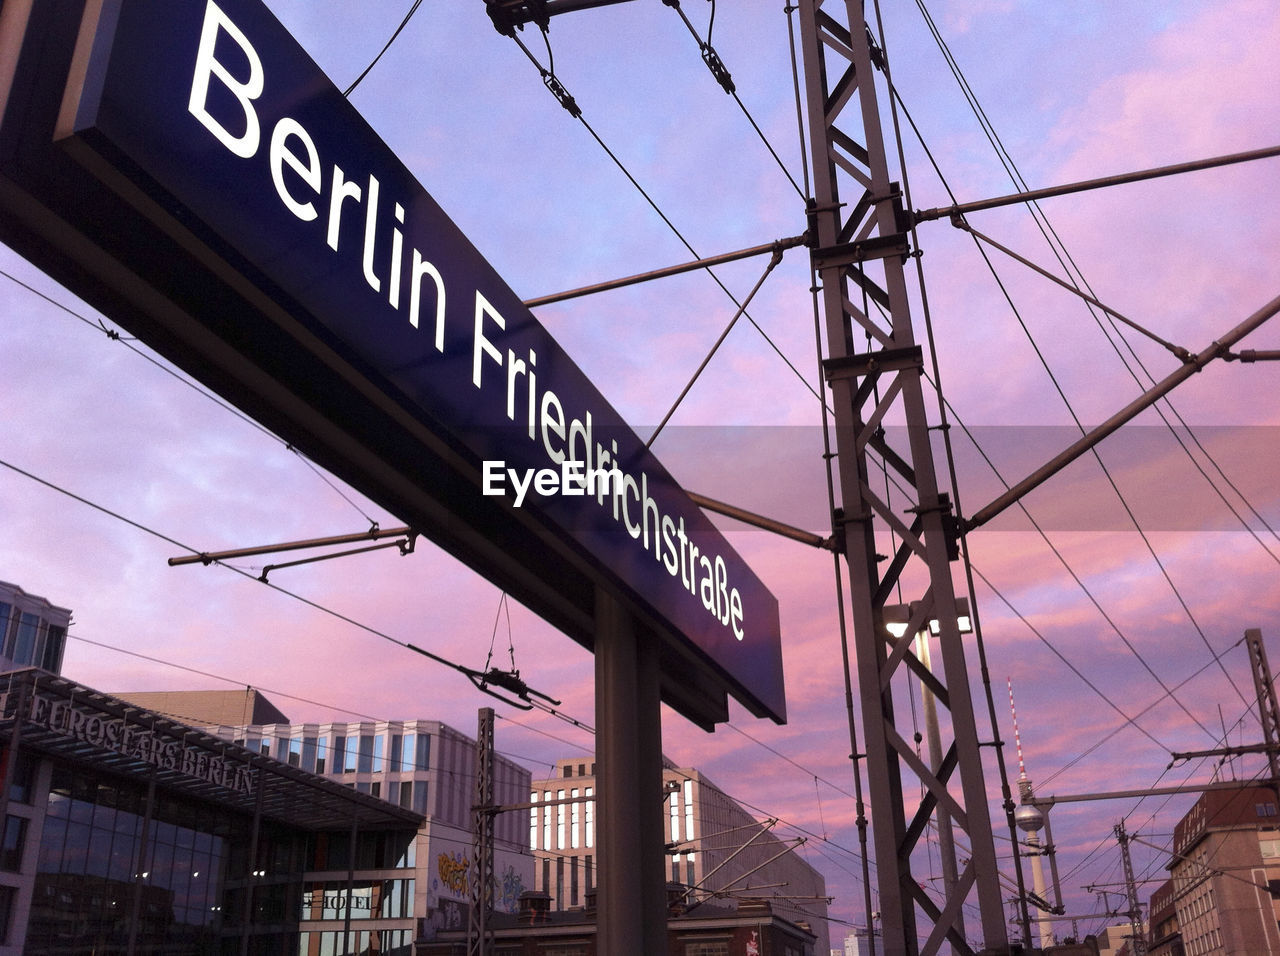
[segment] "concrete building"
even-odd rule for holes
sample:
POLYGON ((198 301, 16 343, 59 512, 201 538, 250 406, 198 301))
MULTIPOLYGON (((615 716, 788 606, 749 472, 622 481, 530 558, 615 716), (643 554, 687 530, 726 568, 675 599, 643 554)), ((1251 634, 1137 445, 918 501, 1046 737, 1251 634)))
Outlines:
POLYGON ((37 667, 55 674, 61 672, 67 630, 71 620, 71 611, 51 604, 47 599, 27 593, 20 586, 0 581, 0 671, 26 667, 37 667))
MULTIPOLYGON (((415 912, 426 917, 422 928, 428 939, 441 929, 466 928, 471 907, 472 807, 475 801, 475 740, 437 720, 339 722, 294 725, 283 718, 273 723, 224 724, 214 718, 231 713, 279 711, 260 696, 246 702, 245 690, 222 692, 127 693, 120 696, 131 701, 163 704, 165 714, 287 764, 335 780, 358 792, 399 805, 425 818, 416 843, 417 874, 415 912)), ((533 886, 534 862, 529 849, 527 823, 522 813, 499 814, 495 821, 494 905, 497 912, 516 913, 520 894, 533 886)), ((527 802, 530 786, 530 771, 497 754, 494 759, 495 800, 499 805, 527 802)))
POLYGON ((1169 880, 1162 884, 1151 896, 1149 907, 1149 917, 1148 956, 1185 956, 1185 949, 1178 926, 1175 894, 1173 882, 1169 880))
POLYGON ((1249 956, 1280 951, 1280 815, 1275 791, 1268 787, 1242 787, 1238 789, 1205 792, 1174 829, 1174 854, 1170 867, 1177 930, 1187 956, 1249 956))
MULTIPOLYGON (((654 796, 665 800, 670 882, 684 885, 687 902, 711 900, 731 907, 738 898, 768 899, 774 913, 791 922, 808 926, 816 937, 815 953, 827 953, 830 948, 825 881, 821 874, 775 836, 745 809, 695 769, 677 768, 667 762, 663 774, 664 792, 654 796)), ((535 856, 534 889, 548 894, 553 913, 582 908, 596 884, 595 811, 595 766, 590 758, 557 760, 553 777, 532 782, 527 837, 535 856)))

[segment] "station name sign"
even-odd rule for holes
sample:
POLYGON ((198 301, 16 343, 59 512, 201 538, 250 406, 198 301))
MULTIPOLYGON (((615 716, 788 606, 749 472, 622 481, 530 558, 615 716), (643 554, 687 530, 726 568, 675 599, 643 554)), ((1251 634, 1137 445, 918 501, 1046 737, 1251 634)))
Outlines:
MULTIPOLYGON (((517 580, 534 582, 524 593, 538 609, 538 590, 572 586, 555 562, 625 598, 755 714, 786 720, 777 600, 602 395, 400 161, 259 0, 69 0, 85 7, 54 132, 55 146, 194 258, 237 294, 269 303, 263 309, 324 373, 376 411, 400 422, 426 452, 392 451, 418 471, 406 478, 448 496, 449 520, 439 522, 446 547, 453 527, 484 527, 490 541, 504 537, 502 522, 544 548, 496 557, 517 580), (610 474, 589 493, 533 494, 494 478, 493 463, 502 463, 497 475, 610 474)), ((207 318, 223 344, 256 361, 245 342, 260 334, 263 317, 217 314, 207 318)), ((326 401, 301 371, 293 392, 314 405, 326 401)), ((454 552, 486 572, 484 546, 454 552)), ((289 373, 287 360, 267 356, 274 377, 289 373)), ((353 436, 368 422, 342 422, 353 436)), ((436 538, 429 521, 420 531, 436 538)))

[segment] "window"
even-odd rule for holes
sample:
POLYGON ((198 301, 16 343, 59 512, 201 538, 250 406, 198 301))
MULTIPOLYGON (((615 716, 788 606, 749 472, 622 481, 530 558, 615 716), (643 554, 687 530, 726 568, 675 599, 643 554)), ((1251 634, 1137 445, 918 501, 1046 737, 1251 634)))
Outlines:
POLYGON ((301 738, 295 737, 291 737, 288 741, 287 745, 288 747, 287 762, 290 766, 297 767, 301 767, 302 757, 302 750, 303 742, 301 738))
POLYGON ((0 886, 0 945, 8 942, 13 903, 17 891, 15 887, 5 886, 0 886))
POLYGON ((6 817, 2 841, 0 841, 0 870, 16 873, 21 871, 22 861, 28 821, 24 818, 10 815, 6 817))
MULTIPOLYGON (((538 815, 539 811, 537 805, 530 808, 530 825, 529 846, 532 848, 537 848, 538 825, 538 815)), ((537 792, 531 792, 531 803, 537 804, 539 796, 537 792)))
POLYGON ((358 766, 358 772, 371 772, 374 768, 374 737, 369 735, 362 735, 359 739, 358 766))
POLYGON ((406 772, 429 769, 430 736, 426 734, 405 734, 402 743, 402 752, 397 765, 397 759, 394 741, 392 755, 392 769, 399 769, 406 772))
POLYGON ((12 606, 6 602, 0 602, 0 649, 7 649, 7 639, 9 628, 9 624, 12 618, 12 606))
POLYGON ((23 612, 20 616, 11 657, 16 664, 24 665, 33 663, 38 627, 40 622, 37 615, 23 612))
POLYGON ((413 785, 412 781, 402 781, 400 784, 400 790, 399 805, 406 808, 410 807, 412 803, 412 791, 413 785))
POLYGON ((1272 817, 1277 815, 1277 805, 1273 802, 1263 802, 1255 804, 1256 815, 1260 817, 1272 817))
POLYGON ((557 818, 556 849, 563 849, 566 845, 565 839, 566 809, 564 801, 567 793, 563 790, 557 790, 557 798, 560 802, 556 805, 557 818))
POLYGON ((1264 858, 1273 858, 1280 857, 1280 839, 1259 840, 1261 856, 1264 858))
POLYGON ((685 956, 729 956, 728 941, 704 941, 686 943, 684 949, 685 956))
POLYGON ((61 626, 49 625, 46 630, 46 635, 37 659, 33 663, 46 670, 56 673, 60 670, 65 644, 66 628, 61 626))
POLYGON ((575 788, 571 791, 571 795, 574 801, 570 806, 571 825, 570 830, 570 844, 572 848, 576 849, 580 847, 580 803, 578 802, 579 790, 575 788))
MULTIPOLYGON (((9 800, 27 805, 31 803, 31 793, 34 765, 33 760, 26 751, 19 751, 13 766, 9 794, 9 800)), ((3 766, 3 758, 0 756, 0 766, 3 766)))

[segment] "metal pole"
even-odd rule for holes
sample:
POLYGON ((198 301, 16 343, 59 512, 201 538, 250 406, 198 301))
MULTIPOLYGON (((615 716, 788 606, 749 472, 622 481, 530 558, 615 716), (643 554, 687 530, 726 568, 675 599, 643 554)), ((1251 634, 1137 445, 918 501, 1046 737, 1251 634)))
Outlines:
POLYGON ((1147 951, 1145 934, 1142 927, 1141 908, 1137 894, 1136 883, 1133 871, 1129 849, 1129 838, 1123 820, 1114 827, 1121 849, 1126 890, 1132 938, 1132 952, 1137 956, 1146 956, 1147 951))
POLYGON ((1226 356, 1230 347, 1280 312, 1280 296, 1277 296, 1203 351, 1099 426, 1086 434, 1045 465, 980 510, 965 522, 967 530, 979 527, 996 516, 1149 407, 1181 383, 1200 371, 1213 359, 1226 356))
POLYGON ((1099 178, 950 206, 917 211, 914 215, 916 221, 928 221, 950 216, 963 215, 968 212, 1033 201, 1084 191, 1225 166, 1238 163, 1280 156, 1280 146, 1256 150, 1122 174, 1099 178))
POLYGON ((1280 802, 1280 754, 1277 750, 1280 745, 1280 709, 1260 629, 1248 629, 1245 633, 1245 639, 1250 659, 1270 776, 1270 783, 1280 802))
POLYGON ((468 956, 488 956, 490 949, 489 917, 493 899, 493 839, 495 815, 493 769, 494 723, 494 709, 486 707, 479 709, 476 751, 476 776, 475 805, 473 809, 473 880, 471 888, 472 909, 469 920, 468 956))
POLYGON ((153 764, 149 771, 145 807, 138 840, 131 899, 126 954, 132 956, 137 952, 137 941, 142 902, 147 859, 150 849, 150 836, 155 798, 155 788, 156 768, 153 764))
MULTIPOLYGON (((953 829, 950 814, 940 814, 937 823, 939 855, 947 897, 955 895, 958 890, 958 876, 953 829)), ((920 685, 930 764, 935 773, 941 773, 943 756, 936 698, 928 682, 921 680, 920 685)), ((932 672, 932 664, 928 630, 916 634, 917 653, 926 669, 932 672)), ((964 932, 962 915, 957 917, 956 924, 960 934, 964 932)))
POLYGON ((620 288, 650 280, 677 275, 768 253, 780 254, 784 250, 802 245, 807 241, 807 236, 802 235, 778 240, 746 249, 638 274, 527 300, 523 304, 529 308, 533 308, 595 293, 620 288))
POLYGON ((611 594, 597 586, 595 663, 596 681, 598 850, 599 860, 597 951, 615 956, 650 956, 667 950, 663 825, 661 804, 652 798, 662 787, 659 672, 656 647, 639 632, 632 614, 611 594))

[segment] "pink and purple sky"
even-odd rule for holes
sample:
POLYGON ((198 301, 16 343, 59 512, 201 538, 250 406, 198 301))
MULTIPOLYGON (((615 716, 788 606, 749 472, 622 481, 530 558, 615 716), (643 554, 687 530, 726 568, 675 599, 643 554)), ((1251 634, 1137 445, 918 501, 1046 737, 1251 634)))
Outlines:
MULTIPOLYGON (((457 674, 251 579, 222 568, 166 566, 181 549, 21 475, 19 468, 201 552, 401 524, 348 488, 341 494, 280 441, 189 387, 140 343, 111 342, 95 324, 116 327, 4 249, 0 268, 48 298, 1 277, 0 576, 76 612, 64 672, 103 691, 258 685, 295 721, 361 716, 440 719, 470 733, 483 698, 457 674)), ((1209 780, 1213 762, 1166 770, 1170 752, 1261 740, 1241 636, 1259 626, 1280 663, 1280 505, 1277 488, 1280 365, 1217 362, 1172 393, 1175 412, 1200 443, 1193 462, 1151 411, 1098 449, 1150 546, 1093 458, 1080 461, 1024 499, 1043 536, 1015 509, 969 539, 1002 736, 1011 741, 1004 680, 1013 679, 1028 770, 1042 796, 1209 780)), ((936 3, 931 14, 1008 151, 1032 188, 1278 145, 1280 9, 1268 2, 983 2, 936 3)), ((690 256, 589 135, 549 95, 523 52, 492 29, 481 2, 424 5, 351 100, 518 293, 528 298, 688 260, 690 256)), ((803 203, 736 105, 712 82, 680 17, 661 3, 629 3, 554 19, 550 36, 556 71, 596 131, 703 256, 756 245, 805 230, 803 203)), ((1056 287, 992 252, 1021 324, 967 237, 944 221, 919 230, 946 399, 1009 482, 1022 477, 1074 438, 1072 419, 1022 327, 1024 323, 1081 422, 1102 421, 1142 391, 1083 305, 1056 287)), ((1280 283, 1277 159, 1044 201, 1042 208, 1099 299, 1163 337, 1196 353, 1273 297, 1280 283)), ((734 797, 811 839, 802 852, 826 876, 834 919, 864 925, 831 557, 826 553, 725 522, 721 526, 780 601, 790 723, 778 727, 733 708, 732 725, 709 735, 666 712, 663 748, 678 764, 699 767, 734 797)), ((751 326, 738 324, 653 449, 686 488, 828 534, 818 406, 806 383, 817 381, 807 255, 794 249, 757 294, 750 313, 805 377, 802 382, 751 326)), ((734 311, 708 276, 692 274, 541 308, 537 315, 642 436, 661 418, 734 311)), ((362 624, 475 668, 485 666, 501 595, 494 587, 427 543, 407 558, 387 551, 274 573, 272 583, 362 624)), ((887 45, 901 97, 960 202, 1014 192, 912 3, 886 10, 887 45)), ((711 37, 744 102, 797 181, 803 181, 783 5, 720 4, 711 37)), ((1194 797, 1064 805, 1053 816, 1064 892, 1083 934, 1106 923, 1086 885, 1116 883, 1121 860, 1110 831, 1117 820, 1162 846, 1194 797)), ((271 0, 270 6, 340 88, 356 77, 397 25, 409 4, 352 6, 339 0, 271 0)), ((593 722, 592 660, 577 645, 513 603, 509 635, 522 676, 586 723, 593 722)), ((499 707, 498 746, 541 775, 555 759, 592 751, 592 736, 562 722, 499 707)), ((971 225, 1049 268, 1052 254, 1022 207, 971 214, 971 225)), ((999 494, 1000 482, 956 431, 961 506, 970 514, 999 494)), ((912 206, 946 206, 947 192, 906 133, 912 206)), ((1157 380, 1176 367, 1169 353, 1130 333, 1125 337, 1157 380)), ((717 271, 739 297, 757 281, 765 262, 751 259, 717 271)), ((1162 880, 1167 856, 1137 844, 1134 864, 1142 879, 1162 880)), ((493 663, 510 664, 506 617, 498 624, 493 663)), ((1280 328, 1265 327, 1239 347, 1276 348, 1280 328)), ((687 2, 686 13, 704 36, 712 4, 687 2)), ((1219 772, 1256 775, 1261 764, 1244 760, 1219 772)), ((525 30, 525 44, 546 63, 542 38, 525 30)), ((987 780, 998 813, 994 762, 987 780)))

